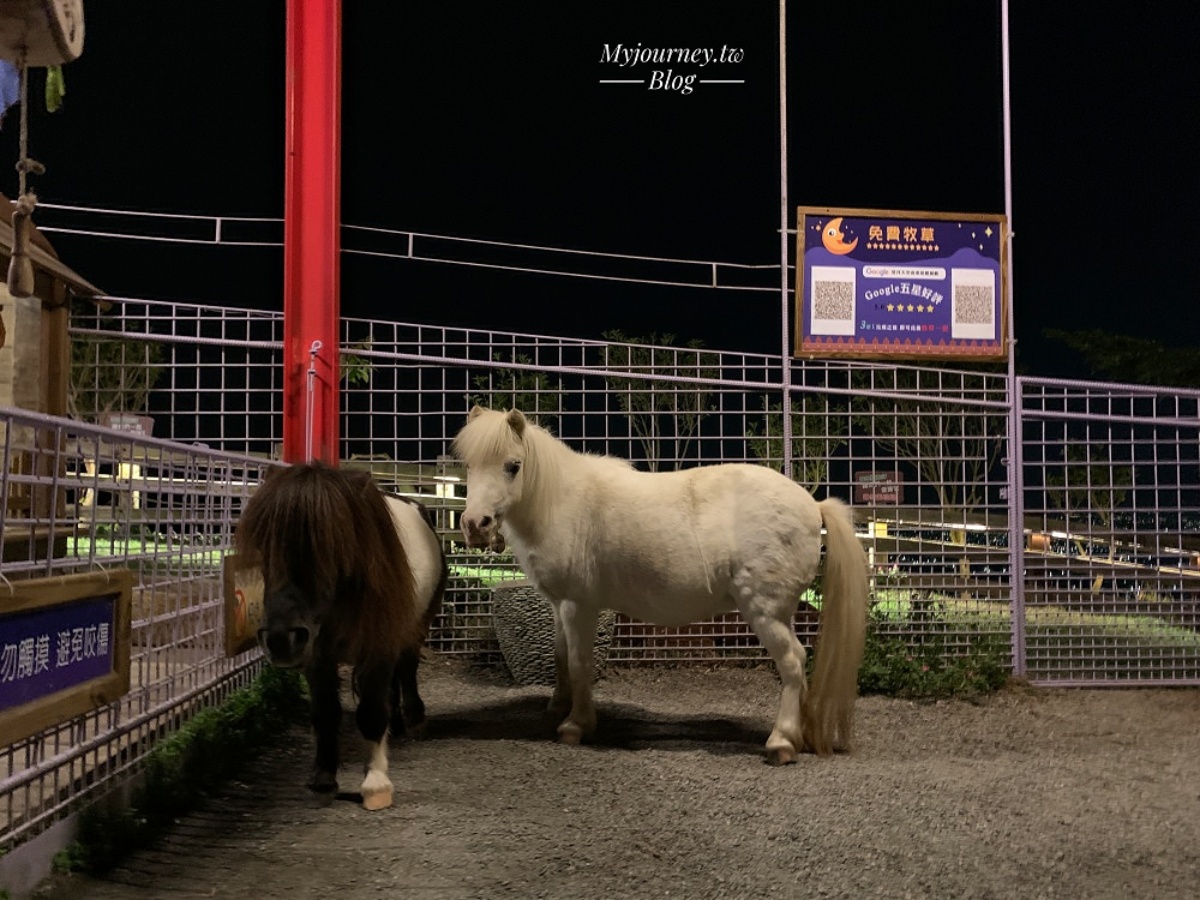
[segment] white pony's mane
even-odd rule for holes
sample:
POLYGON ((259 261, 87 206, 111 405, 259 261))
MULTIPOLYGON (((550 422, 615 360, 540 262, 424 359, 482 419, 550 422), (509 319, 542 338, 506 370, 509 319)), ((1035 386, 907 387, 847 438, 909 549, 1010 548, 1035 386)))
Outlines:
POLYGON ((625 469, 631 468, 630 462, 618 458, 575 451, 543 427, 527 420, 523 435, 518 439, 509 423, 507 413, 495 410, 483 410, 470 419, 454 440, 453 453, 470 467, 501 466, 508 458, 518 455, 522 456, 525 485, 521 502, 523 519, 533 522, 548 522, 562 499, 562 489, 578 476, 570 470, 580 466, 609 465, 625 469))

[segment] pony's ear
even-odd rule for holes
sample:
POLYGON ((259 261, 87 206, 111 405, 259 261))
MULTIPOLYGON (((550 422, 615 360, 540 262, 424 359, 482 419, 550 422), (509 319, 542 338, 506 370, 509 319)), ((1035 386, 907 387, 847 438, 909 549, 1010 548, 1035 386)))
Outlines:
POLYGON ((485 408, 478 404, 475 404, 468 414, 468 421, 472 421, 478 416, 486 412, 485 408))
POLYGON ((358 470, 350 470, 342 473, 348 485, 355 490, 361 492, 365 492, 375 487, 372 476, 369 472, 358 470))
POLYGON ((507 414, 506 418, 508 424, 513 430, 517 437, 521 437, 524 433, 527 422, 526 418, 520 410, 516 409, 511 409, 507 414))

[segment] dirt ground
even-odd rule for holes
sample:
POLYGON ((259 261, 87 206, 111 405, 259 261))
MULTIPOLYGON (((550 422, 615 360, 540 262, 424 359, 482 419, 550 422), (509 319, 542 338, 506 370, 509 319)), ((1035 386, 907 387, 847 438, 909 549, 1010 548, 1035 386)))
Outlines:
MULTIPOLYGON (((512 686, 440 659, 424 667, 424 693, 431 717, 428 740, 394 744, 391 769, 398 793, 393 808, 369 814, 349 798, 316 807, 304 788, 312 742, 300 727, 148 850, 137 854, 102 881, 75 876, 47 883, 38 896, 88 900, 223 897, 286 898, 588 898, 986 898, 1194 898, 1200 896, 1200 690, 1008 690, 977 705, 959 701, 925 704, 878 698, 859 700, 855 752, 830 758, 805 757, 782 770, 765 765, 763 747, 778 697, 776 676, 768 669, 617 669, 596 686, 601 729, 593 744, 574 748, 553 743, 553 724, 542 716, 549 689, 512 686)), ((355 742, 342 788, 356 789, 359 756, 355 742)))

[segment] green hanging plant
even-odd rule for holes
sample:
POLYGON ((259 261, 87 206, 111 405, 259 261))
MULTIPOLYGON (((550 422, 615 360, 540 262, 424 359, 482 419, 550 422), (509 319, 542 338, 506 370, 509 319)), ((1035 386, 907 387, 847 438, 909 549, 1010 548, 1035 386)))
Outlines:
POLYGON ((47 67, 47 73, 45 91, 45 102, 47 111, 52 113, 57 111, 62 105, 65 94, 65 83, 61 65, 47 67))

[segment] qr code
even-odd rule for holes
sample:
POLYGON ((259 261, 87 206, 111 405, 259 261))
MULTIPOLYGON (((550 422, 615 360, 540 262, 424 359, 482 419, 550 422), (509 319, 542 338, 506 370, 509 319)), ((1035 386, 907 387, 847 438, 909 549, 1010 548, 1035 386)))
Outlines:
POLYGON ((961 284, 955 286, 954 297, 954 324, 981 325, 992 325, 995 306, 994 289, 989 285, 979 285, 961 284))
POLYGON ((832 320, 854 320, 854 283, 847 281, 822 281, 813 281, 813 314, 815 319, 832 320))

